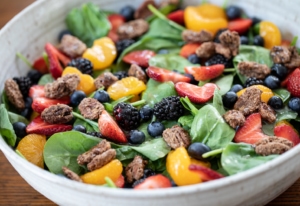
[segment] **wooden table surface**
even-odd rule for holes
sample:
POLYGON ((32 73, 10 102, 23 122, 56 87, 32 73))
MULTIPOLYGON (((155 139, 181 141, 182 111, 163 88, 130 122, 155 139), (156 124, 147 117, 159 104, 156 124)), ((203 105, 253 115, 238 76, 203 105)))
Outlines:
MULTIPOLYGON (((55 204, 37 192, 22 179, 9 163, 4 156, 2 152, 0 152, 0 205, 6 205, 4 206, 14 205, 34 205, 38 206, 43 205, 55 205, 55 204)), ((28 5, 35 0, 12 0, 8 1, 0 0, 0 28, 4 26, 6 22, 10 20, 13 16, 19 12, 28 5)), ((300 179, 285 192, 277 198, 268 204, 268 206, 281 206, 300 205, 300 179)))

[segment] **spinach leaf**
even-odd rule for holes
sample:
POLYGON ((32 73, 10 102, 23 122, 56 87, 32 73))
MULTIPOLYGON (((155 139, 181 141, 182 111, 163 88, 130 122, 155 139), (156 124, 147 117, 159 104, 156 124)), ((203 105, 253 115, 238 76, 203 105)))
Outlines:
POLYGON ((264 134, 266 134, 270 136, 274 136, 274 130, 275 124, 263 124, 262 126, 262 130, 264 134))
POLYGON ((200 109, 194 119, 192 124, 190 133, 192 138, 192 142, 201 142, 207 145, 213 150, 223 148, 227 146, 232 140, 236 132, 227 124, 214 106, 210 105, 206 105, 200 109))
POLYGON ((278 122, 282 120, 296 119, 298 115, 298 113, 293 111, 286 106, 284 108, 280 110, 276 110, 276 122, 278 122))
POLYGON ((85 125, 89 132, 90 131, 94 131, 99 132, 99 130, 98 123, 96 122, 85 118, 81 115, 75 112, 73 112, 73 116, 76 117, 76 121, 75 121, 74 125, 80 124, 85 125))
POLYGON ((6 94, 4 90, 2 93, 1 99, 1 103, 4 104, 5 107, 7 111, 8 111, 12 112, 17 113, 17 109, 10 103, 6 94))
POLYGON ((180 101, 185 109, 191 112, 192 115, 195 116, 197 115, 199 107, 201 108, 204 105, 196 105, 192 103, 188 97, 182 97, 181 96, 180 101))
POLYGON ((40 79, 38 83, 40 85, 46 85, 48 83, 52 83, 54 80, 51 74, 44 74, 40 79))
POLYGON ((279 89, 273 90, 273 94, 274 93, 281 98, 282 98, 283 102, 286 102, 290 97, 290 92, 288 90, 281 88, 279 89))
POLYGON ((15 133, 11 122, 10 121, 8 112, 6 109, 4 104, 1 104, 0 107, 0 133, 1 135, 10 146, 14 146, 16 142, 17 138, 16 134, 15 133))
POLYGON ((219 113, 221 115, 225 114, 225 112, 226 112, 224 108, 223 103, 221 92, 221 91, 217 89, 214 91, 213 104, 213 105, 219 113))
POLYGON ((147 166, 148 167, 152 169, 153 171, 160 172, 165 172, 166 170, 166 156, 163 158, 159 159, 155 161, 153 161, 149 160, 147 166))
MULTIPOLYGON (((179 5, 177 4, 169 4, 159 9, 160 13, 164 14, 165 15, 166 15, 177 9, 179 5)), ((152 22, 154 20, 158 18, 154 15, 152 15, 146 19, 148 22, 152 22)), ((181 4, 181 1, 183 0, 180 0, 179 4, 181 4)))
POLYGON ((224 150, 221 157, 221 163, 223 167, 228 173, 228 174, 233 175, 247 170, 253 168, 257 166, 265 163, 279 156, 280 155, 259 156, 261 155, 256 154, 255 150, 254 149, 251 145, 242 143, 237 144, 233 143, 230 143, 224 150))
POLYGON ((73 126, 80 125, 84 126, 88 132, 99 132, 99 128, 97 126, 97 128, 93 125, 92 125, 85 121, 81 119, 76 119, 73 125, 73 126))
POLYGON ((8 112, 8 115, 9 119, 12 124, 16 122, 22 122, 26 124, 27 126, 29 123, 29 121, 24 117, 20 115, 10 112, 8 112))
POLYGON ((184 129, 189 130, 191 129, 191 127, 194 117, 193 115, 184 115, 186 116, 181 116, 178 120, 178 121, 184 129))
POLYGON ((218 78, 213 81, 213 83, 215 83, 220 89, 220 94, 223 95, 229 91, 232 85, 234 77, 234 75, 230 74, 223 76, 218 78))

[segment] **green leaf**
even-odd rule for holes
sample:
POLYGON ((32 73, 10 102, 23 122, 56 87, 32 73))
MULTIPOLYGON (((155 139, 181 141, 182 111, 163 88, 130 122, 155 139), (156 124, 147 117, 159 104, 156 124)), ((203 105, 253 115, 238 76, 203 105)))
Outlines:
POLYGON ((27 126, 29 123, 29 122, 26 118, 22 116, 8 111, 8 113, 9 119, 12 124, 16 122, 22 122, 26 124, 27 126))
POLYGON ((293 111, 286 106, 284 108, 280 110, 276 110, 276 122, 278 122, 282 120, 285 120, 296 119, 298 115, 298 113, 293 111))
POLYGON ((80 125, 84 126, 88 132, 99 132, 99 128, 94 126, 95 125, 92 125, 85 121, 81 119, 76 119, 73 125, 73 126, 80 125))
POLYGON ((263 124, 262 127, 263 133, 269 135, 270 136, 274 136, 274 130, 275 124, 263 124))
POLYGON ((0 107, 0 133, 1 135, 10 146, 14 146, 16 142, 17 138, 17 137, 14 131, 12 124, 9 119, 9 115, 7 110, 6 109, 4 104, 1 104, 0 107))
POLYGON ((99 130, 98 123, 96 122, 85 118, 81 115, 75 112, 72 112, 74 117, 76 118, 76 120, 74 124, 74 126, 76 122, 76 124, 80 124, 80 123, 85 126, 88 128, 86 129, 90 129, 87 131, 94 131, 99 132, 99 130), (82 121, 79 121, 80 120, 82 121))
POLYGON ((256 154, 254 149, 252 145, 241 143, 237 144, 233 143, 230 143, 224 150, 221 157, 221 163, 223 167, 228 173, 228 174, 233 175, 247 170, 253 168, 257 166, 265 163, 279 156, 280 155, 259 156, 261 155, 256 154))
POLYGON ((190 111, 193 116, 196 116, 198 112, 198 107, 197 109, 196 105, 193 104, 188 97, 182 97, 181 96, 180 101, 185 109, 189 111, 190 111))
POLYGON ((274 93, 278 96, 284 101, 282 102, 286 102, 290 97, 290 92, 287 90, 283 88, 279 88, 281 89, 277 89, 273 90, 273 94, 274 93))
POLYGON ((217 89, 214 91, 213 104, 213 105, 219 113, 221 115, 225 114, 225 112, 226 112, 224 108, 223 103, 221 92, 221 91, 217 89))
POLYGON ((229 91, 232 86, 233 81, 234 77, 235 76, 231 74, 227 74, 229 75, 222 76, 218 78, 213 81, 212 82, 216 84, 220 89, 220 94, 223 95, 229 91))
POLYGON ((54 80, 51 74, 44 74, 40 79, 38 83, 38 85, 46 85, 48 83, 52 83, 54 80))
MULTIPOLYGON (((180 3, 178 5, 174 4, 169 4, 161 8, 159 8, 160 13, 164 14, 162 15, 167 15, 178 8, 181 3, 182 0, 180 0, 180 3)), ((153 15, 152 14, 149 18, 148 16, 146 20, 151 23, 152 21, 157 19, 157 16, 153 15)))
POLYGON ((192 124, 194 117, 193 115, 184 115, 186 116, 181 116, 178 120, 178 121, 184 129, 189 130, 191 129, 192 124))

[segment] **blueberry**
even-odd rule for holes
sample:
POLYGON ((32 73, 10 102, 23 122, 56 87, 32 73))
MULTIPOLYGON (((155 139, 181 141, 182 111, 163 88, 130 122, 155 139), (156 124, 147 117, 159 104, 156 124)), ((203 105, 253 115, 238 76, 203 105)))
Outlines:
POLYGON ((100 91, 96 91, 93 98, 97 99, 99 102, 104 103, 108 102, 110 101, 110 97, 108 93, 107 92, 103 90, 98 90, 100 91))
POLYGON ((129 142, 133 144, 140 144, 144 142, 145 140, 145 134, 141 131, 135 130, 131 130, 129 138, 129 142))
POLYGON ((156 53, 159 54, 168 54, 170 52, 166 49, 161 49, 156 53))
POLYGON ((32 111, 33 111, 31 106, 33 101, 32 98, 28 97, 26 97, 25 100, 25 108, 21 111, 20 115, 28 119, 30 118, 32 111))
POLYGON ((300 98, 298 97, 294 97, 290 99, 288 103, 288 107, 292 110, 298 113, 299 115, 300 113, 300 98))
POLYGON ((242 9, 236 6, 228 6, 226 9, 226 14, 229 20, 231 20, 236 19, 240 17, 242 13, 242 9))
POLYGON ((201 156, 205 153, 211 151, 211 150, 208 146, 204 144, 199 142, 194 142, 196 143, 192 143, 189 147, 188 150, 188 154, 192 157, 198 160, 203 160, 205 159, 201 156))
POLYGON ((280 87, 280 82, 279 78, 273 75, 270 75, 266 77, 264 81, 264 85, 273 90, 274 89, 276 89, 280 87))
POLYGON ((31 97, 26 97, 25 100, 25 108, 31 108, 32 104, 33 101, 31 97))
POLYGON ((153 109, 148 105, 143 106, 139 111, 139 113, 141 120, 142 121, 147 121, 151 119, 153 115, 153 109))
POLYGON ((189 55, 187 59, 189 60, 187 61, 189 61, 193 64, 200 64, 201 63, 201 59, 195 54, 190 54, 192 55, 189 55))
POLYGON ((227 92, 223 97, 222 100, 223 100, 223 104, 225 107, 231 109, 229 108, 233 108, 234 105, 238 98, 236 93, 232 91, 227 92))
POLYGON ((85 127, 82 125, 75 125, 73 128, 73 130, 78 131, 84 133, 86 133, 87 132, 85 127))
POLYGON ((146 178, 152 176, 157 174, 153 171, 153 170, 149 168, 145 168, 144 171, 143 179, 144 178, 146 178))
POLYGON ((27 78, 28 76, 33 84, 37 84, 40 79, 43 75, 42 73, 34 69, 30 70, 27 74, 27 78))
POLYGON ((236 93, 243 89, 244 89, 242 85, 238 84, 234 84, 236 85, 233 85, 229 91, 235 92, 236 93))
POLYGON ((186 76, 190 78, 191 79, 190 82, 191 84, 198 85, 199 82, 196 80, 195 79, 193 75, 191 74, 185 73, 184 76, 186 76))
POLYGON ((280 64, 274 64, 271 68, 271 74, 278 77, 281 80, 285 79, 286 75, 287 77, 288 72, 287 68, 284 65, 280 64))
POLYGON ((70 31, 66 29, 66 30, 61 31, 58 36, 58 41, 61 42, 61 41, 63 37, 63 36, 67 34, 72 35, 70 31))
POLYGON ((156 122, 152 122, 148 125, 147 130, 150 136, 155 137, 161 136, 165 128, 163 124, 161 122, 155 121, 156 122))
POLYGON ((135 9, 131 6, 128 5, 124 6, 122 9, 121 7, 120 14, 121 15, 126 19, 124 20, 128 21, 133 20, 134 18, 135 9))
POLYGON ((264 40, 260 35, 256 35, 253 39, 253 45, 259 46, 263 47, 264 45, 264 40))
POLYGON ((251 17, 252 22, 252 26, 253 26, 261 22, 261 19, 260 19, 256 17, 251 17))
POLYGON ((249 44, 249 40, 248 37, 244 36, 240 36, 240 44, 244 45, 248 45, 249 44))
POLYGON ((268 105, 269 105, 274 109, 282 109, 284 105, 282 99, 280 97, 276 96, 272 96, 268 101, 268 105))
POLYGON ((71 94, 70 101, 72 106, 74 107, 78 106, 83 99, 86 98, 86 94, 82 91, 80 90, 75 91, 72 95, 71 94))
POLYGON ((21 138, 25 137, 27 133, 26 134, 26 129, 27 125, 25 123, 21 122, 17 122, 13 123, 13 128, 17 137, 21 138))

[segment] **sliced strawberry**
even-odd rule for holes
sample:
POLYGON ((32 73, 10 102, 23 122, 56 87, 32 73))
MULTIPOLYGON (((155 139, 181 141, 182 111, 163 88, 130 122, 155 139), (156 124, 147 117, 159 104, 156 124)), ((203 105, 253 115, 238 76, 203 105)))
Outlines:
POLYGON ((180 56, 187 58, 189 56, 193 54, 195 54, 195 53, 197 49, 201 44, 199 43, 187 43, 189 44, 185 44, 181 49, 180 52, 180 56))
POLYGON ((49 124, 43 121, 41 117, 39 116, 35 118, 34 118, 30 124, 26 127, 26 132, 29 134, 33 133, 36 134, 40 134, 44 135, 49 136, 53 135, 54 133, 68 131, 72 130, 72 125, 56 124, 49 124))
POLYGON ((235 31, 239 33, 239 34, 243 34, 244 33, 250 28, 252 24, 252 20, 250 19, 234 19, 236 20, 229 21, 228 25, 228 29, 231 31, 235 31))
POLYGON ((61 61, 65 67, 70 61, 70 59, 54 47, 52 44, 48 43, 45 46, 45 50, 48 56, 49 62, 49 70, 51 74, 55 79, 59 78, 62 74, 63 69, 60 63, 61 61))
POLYGON ((34 65, 33 63, 33 68, 37 70, 43 74, 45 74, 49 72, 47 64, 44 59, 43 57, 38 58, 40 59, 35 60, 34 65))
POLYGON ((125 184, 124 176, 123 175, 119 175, 121 176, 114 182, 117 187, 119 188, 123 188, 125 184))
POLYGON ((289 140, 293 142, 294 144, 294 146, 298 144, 299 144, 300 141, 298 132, 297 131, 291 124, 286 121, 279 121, 274 128, 274 132, 275 136, 281 137, 289 140))
POLYGON ((193 75, 196 81, 204 81, 208 80, 213 79, 219 76, 223 73, 225 66, 222 64, 215 64, 217 65, 207 66, 195 66, 187 67, 185 68, 185 72, 193 75))
POLYGON ((189 166, 189 170, 194 171, 192 172, 197 172, 200 176, 201 180, 205 182, 205 181, 209 181, 219 179, 224 177, 223 175, 209 168, 198 165, 192 164, 189 166))
POLYGON ((115 121, 105 109, 101 114, 98 120, 98 123, 99 129, 102 135, 108 139, 118 143, 127 143, 127 140, 125 135, 115 121))
POLYGON ((70 98, 68 97, 60 99, 51 99, 44 97, 38 97, 34 99, 33 98, 32 108, 35 112, 40 113, 45 109, 49 107, 50 106, 60 104, 69 104, 70 102, 70 98))
POLYGON ((258 113, 254 113, 252 114, 246 118, 246 120, 243 126, 239 128, 235 135, 234 140, 234 142, 238 143, 242 142, 250 144, 254 144, 263 138, 267 136, 266 135, 262 133, 262 126, 261 115, 258 113))
POLYGON ((111 29, 112 31, 116 31, 119 27, 120 26, 125 23, 126 20, 125 19, 122 15, 118 14, 112 14, 108 16, 108 19, 111 25, 111 29))
POLYGON ((117 43, 119 40, 119 36, 118 35, 115 31, 111 30, 110 30, 107 36, 108 37, 115 43, 117 43))
POLYGON ((292 96, 296 97, 300 97, 300 69, 298 68, 294 70, 289 77, 287 81, 287 89, 291 94, 292 96))
POLYGON ((30 97, 34 100, 36 98, 41 97, 45 97, 44 86, 42 85, 34 85, 30 87, 29 93, 29 97, 30 97))
POLYGON ((148 67, 149 65, 148 63, 150 59, 151 58, 156 55, 155 54, 153 51, 149 50, 139 50, 137 51, 133 51, 127 54, 123 57, 123 61, 129 64, 136 64, 142 67, 148 67))
POLYGON ((186 96, 190 99, 191 102, 198 103, 204 103, 208 101, 213 97, 215 89, 217 89, 218 88, 216 84, 211 83, 207 83, 201 87, 191 84, 183 82, 178 82, 180 83, 176 83, 175 88, 179 96, 183 97, 187 97, 186 96))
POLYGON ((141 183, 135 186, 134 189, 152 189, 163 188, 167 188, 172 187, 172 185, 169 179, 166 177, 160 174, 152 176, 151 176, 147 178, 141 183))
POLYGON ((182 82, 190 82, 191 80, 190 78, 179 73, 165 69, 157 67, 151 66, 150 65, 146 71, 149 77, 157 81, 161 82, 172 81, 173 83, 182 82))
POLYGON ((178 10, 176 11, 175 11, 167 15, 167 18, 177 23, 177 24, 184 25, 184 11, 182 10, 178 10))
POLYGON ((283 87, 287 87, 287 85, 289 77, 293 74, 292 73, 288 74, 288 75, 281 83, 282 88, 283 87))

